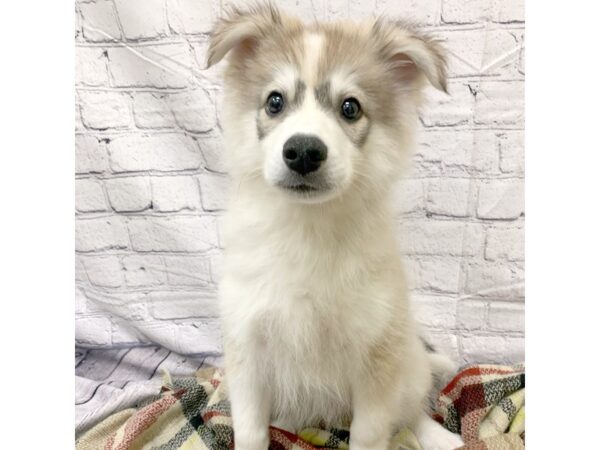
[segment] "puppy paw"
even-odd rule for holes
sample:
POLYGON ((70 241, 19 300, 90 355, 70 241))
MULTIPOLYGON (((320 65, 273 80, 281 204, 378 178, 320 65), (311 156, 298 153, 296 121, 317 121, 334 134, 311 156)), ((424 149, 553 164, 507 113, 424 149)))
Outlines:
POLYGON ((465 444, 460 436, 442 428, 430 431, 427 436, 422 436, 421 443, 423 450, 453 450, 461 447, 465 444))

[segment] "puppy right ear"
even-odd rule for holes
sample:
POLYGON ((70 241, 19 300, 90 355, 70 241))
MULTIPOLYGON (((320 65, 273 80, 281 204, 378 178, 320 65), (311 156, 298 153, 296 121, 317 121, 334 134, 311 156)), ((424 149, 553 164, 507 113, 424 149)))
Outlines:
POLYGON ((229 12, 217 25, 212 33, 207 58, 207 69, 223 59, 232 50, 234 57, 244 59, 252 55, 255 51, 261 37, 265 36, 272 28, 282 25, 282 18, 280 13, 273 4, 256 4, 244 12, 234 7, 229 12))

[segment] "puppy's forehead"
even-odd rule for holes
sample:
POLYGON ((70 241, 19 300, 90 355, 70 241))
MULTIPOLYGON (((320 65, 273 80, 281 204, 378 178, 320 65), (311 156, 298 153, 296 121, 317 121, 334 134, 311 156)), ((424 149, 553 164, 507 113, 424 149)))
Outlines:
POLYGON ((272 69, 271 78, 280 77, 283 71, 288 77, 293 74, 307 85, 315 87, 327 81, 331 81, 332 76, 338 75, 338 79, 354 75, 355 79, 360 78, 364 75, 368 76, 369 69, 378 64, 369 34, 363 28, 353 24, 349 25, 338 24, 318 24, 275 34, 264 44, 260 59, 268 64, 259 64, 258 68, 267 71, 272 69))
POLYGON ((295 97, 298 88, 307 95, 296 97, 296 102, 313 98, 323 106, 339 100, 341 95, 357 96, 362 105, 369 110, 369 114, 380 122, 392 123, 395 119, 395 108, 394 81, 381 55, 378 43, 369 24, 338 23, 333 23, 277 27, 261 41, 257 52, 250 62, 239 65, 229 78, 230 85, 238 92, 237 101, 252 109, 264 102, 270 92, 280 90, 285 95, 295 97))
POLYGON ((301 76, 305 83, 314 86, 318 84, 319 67, 324 58, 323 55, 325 48, 326 35, 322 32, 315 30, 306 30, 303 35, 303 56, 302 65, 300 69, 301 76))

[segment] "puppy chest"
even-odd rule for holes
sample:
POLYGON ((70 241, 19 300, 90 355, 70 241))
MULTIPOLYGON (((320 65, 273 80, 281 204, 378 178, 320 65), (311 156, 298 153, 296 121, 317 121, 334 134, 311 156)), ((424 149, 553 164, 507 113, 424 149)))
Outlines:
POLYGON ((349 414, 351 401, 350 382, 351 369, 353 358, 349 351, 350 344, 339 336, 333 337, 331 330, 327 330, 322 321, 302 326, 299 321, 293 325, 288 324, 285 330, 279 329, 277 333, 278 338, 272 337, 265 346, 262 357, 266 360, 264 376, 271 391, 272 404, 274 417, 281 418, 291 424, 317 424, 322 420, 331 423, 338 421, 349 414))

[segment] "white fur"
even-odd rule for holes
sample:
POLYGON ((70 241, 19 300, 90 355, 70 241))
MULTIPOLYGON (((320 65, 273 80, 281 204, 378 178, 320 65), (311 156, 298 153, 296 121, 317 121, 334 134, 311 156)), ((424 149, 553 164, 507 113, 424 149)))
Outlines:
POLYGON ((424 414, 423 414, 414 429, 417 438, 424 449, 429 450, 444 450, 450 448, 456 448, 461 447, 464 443, 460 436, 451 432, 444 428, 430 417, 424 414))
POLYGON ((314 68, 318 66, 320 58, 322 57, 322 52, 324 41, 323 37, 320 33, 314 32, 310 32, 304 34, 304 41, 305 55, 302 74, 304 79, 310 84, 315 84, 315 72, 314 68))
MULTIPOLYGON (((414 424, 426 450, 455 448, 461 440, 433 425, 421 411, 431 385, 431 364, 413 321, 400 260, 396 248, 394 219, 388 204, 388 192, 400 169, 404 149, 410 145, 416 118, 415 106, 407 103, 403 115, 402 134, 373 122, 364 149, 358 151, 331 115, 317 106, 308 81, 305 103, 259 143, 256 138, 255 123, 256 112, 237 109, 235 98, 225 102, 223 118, 226 148, 234 184, 233 194, 225 221, 225 261, 220 290, 225 346, 225 363, 234 425, 236 450, 266 450, 268 446, 268 426, 270 422, 294 431, 322 420, 333 425, 352 417, 350 450, 384 450, 397 426, 414 424), (324 169, 335 189, 311 203, 301 202, 274 186, 287 170, 281 158, 281 147, 292 134, 302 131, 318 135, 330 149, 324 169), (393 348, 384 346, 389 333, 393 348)), ((313 34, 306 37, 307 60, 313 60, 324 40, 313 34)), ((347 89, 334 84, 333 89, 347 89)))

